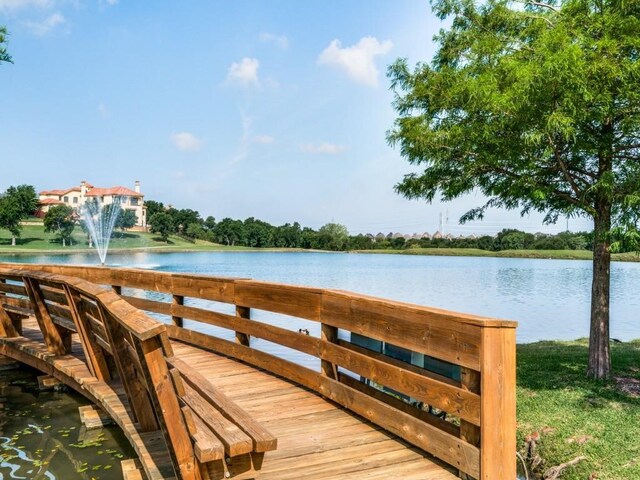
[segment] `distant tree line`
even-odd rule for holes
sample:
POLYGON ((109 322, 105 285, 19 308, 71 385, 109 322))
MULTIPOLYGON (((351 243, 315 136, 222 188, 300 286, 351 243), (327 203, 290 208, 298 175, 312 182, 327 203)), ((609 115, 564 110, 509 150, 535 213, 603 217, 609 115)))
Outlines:
POLYGON ((435 248, 476 248, 491 251, 535 249, 540 250, 591 250, 593 245, 593 232, 563 232, 553 235, 541 233, 533 234, 513 229, 505 229, 493 237, 488 235, 477 237, 406 238, 393 233, 373 235, 369 234, 349 235, 346 226, 335 223, 329 223, 317 230, 307 227, 303 227, 297 222, 276 226, 250 216, 245 221, 226 217, 219 221, 210 215, 203 219, 198 212, 190 209, 165 208, 164 203, 153 201, 145 201, 151 231, 159 234, 166 241, 170 235, 179 235, 188 240, 202 240, 230 246, 239 246, 269 248, 295 248, 340 251, 382 249, 435 248))
MULTIPOLYGON (((187 209, 165 208, 162 202, 150 200, 145 202, 150 229, 165 241, 173 234, 191 241, 202 240, 229 246, 240 246, 264 248, 294 248, 339 251, 426 248, 476 248, 488 251, 517 250, 593 250, 593 232, 563 232, 553 235, 539 233, 533 234, 514 229, 504 229, 495 236, 443 237, 406 238, 398 234, 389 233, 350 235, 346 227, 337 223, 328 223, 317 230, 302 226, 297 222, 276 226, 253 217, 242 220, 226 217, 219 221, 210 215, 203 219, 198 211, 187 209)), ((0 229, 10 230, 13 246, 20 235, 23 221, 35 212, 38 206, 38 198, 34 187, 29 185, 10 186, 0 198, 0 229)), ((65 245, 70 244, 75 227, 79 225, 87 235, 89 230, 72 208, 66 205, 57 205, 50 208, 44 219, 45 231, 52 233, 65 245)), ((120 210, 115 228, 123 231, 134 226, 137 221, 134 211, 122 210, 118 205, 107 205, 104 210, 115 209, 120 210)), ((622 243, 617 251, 634 251, 633 245, 626 248, 622 243)))

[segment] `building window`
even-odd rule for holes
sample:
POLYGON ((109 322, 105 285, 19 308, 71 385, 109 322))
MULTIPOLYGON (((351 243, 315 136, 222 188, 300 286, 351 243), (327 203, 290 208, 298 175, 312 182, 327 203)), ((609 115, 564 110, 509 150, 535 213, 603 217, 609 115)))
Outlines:
POLYGON ((78 197, 73 197, 73 202, 74 204, 78 204, 78 197))
POLYGON ((64 200, 63 198, 64 203, 69 203, 69 198, 68 196, 64 196, 64 200))
POLYGON ((139 199, 136 197, 131 197, 131 205, 134 206, 138 206, 139 204, 139 199))

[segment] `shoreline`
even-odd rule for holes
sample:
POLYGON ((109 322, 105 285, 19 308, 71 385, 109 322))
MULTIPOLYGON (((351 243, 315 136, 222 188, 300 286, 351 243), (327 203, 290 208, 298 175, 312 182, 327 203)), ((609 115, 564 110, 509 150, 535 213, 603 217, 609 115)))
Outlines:
MULTIPOLYGON (((456 257, 464 256, 469 257, 500 258, 540 259, 549 260, 573 260, 592 261, 592 252, 584 250, 519 250, 489 251, 477 249, 461 248, 416 248, 403 250, 387 249, 358 250, 333 252, 325 250, 297 248, 267 248, 215 245, 201 245, 190 247, 182 245, 178 246, 165 245, 125 248, 115 248, 109 249, 109 254, 160 253, 183 253, 222 252, 226 253, 247 252, 256 253, 265 252, 288 253, 325 253, 393 255, 439 256, 456 257)), ((95 253, 95 249, 69 247, 65 249, 30 249, 5 247, 0 249, 0 256, 20 257, 25 256, 34 256, 71 255, 78 254, 85 255, 95 253)), ((631 253, 612 254, 612 261, 635 263, 640 262, 640 254, 631 253)))

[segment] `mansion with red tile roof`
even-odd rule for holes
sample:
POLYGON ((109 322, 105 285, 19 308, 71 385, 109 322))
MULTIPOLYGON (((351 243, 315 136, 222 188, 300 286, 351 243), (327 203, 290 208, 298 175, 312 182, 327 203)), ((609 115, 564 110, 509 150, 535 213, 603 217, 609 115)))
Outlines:
POLYGON ((136 226, 146 228, 146 208, 144 205, 144 196, 140 191, 140 181, 135 182, 134 190, 121 186, 106 188, 95 187, 87 182, 82 180, 80 186, 64 189, 41 191, 39 195, 40 209, 42 216, 48 211, 51 206, 64 204, 78 210, 84 205, 87 200, 96 199, 100 205, 106 205, 118 202, 123 209, 135 211, 137 219, 136 226))

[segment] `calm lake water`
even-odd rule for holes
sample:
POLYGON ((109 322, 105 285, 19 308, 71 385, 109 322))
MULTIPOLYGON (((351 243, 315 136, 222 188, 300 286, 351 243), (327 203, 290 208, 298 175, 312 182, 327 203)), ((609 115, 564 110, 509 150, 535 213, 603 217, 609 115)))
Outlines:
MULTIPOLYGON (((237 276, 292 284, 342 289, 387 298, 474 314, 519 321, 517 336, 520 343, 549 339, 572 339, 589 336, 591 261, 462 257, 449 257, 370 254, 262 252, 200 252, 184 253, 109 255, 107 262, 112 265, 225 276, 237 276)), ((611 335, 624 341, 640 337, 640 263, 618 263, 612 263, 611 335)), ((0 257, 0 261, 39 263, 97 263, 97 255, 71 255, 65 256, 0 257)))
POLYGON ((87 431, 82 427, 79 418, 78 407, 89 404, 88 400, 72 391, 39 391, 36 377, 39 373, 27 367, 22 367, 16 370, 0 371, 0 479, 81 480, 119 480, 123 479, 120 463, 123 458, 132 458, 136 455, 122 432, 116 427, 87 431))

